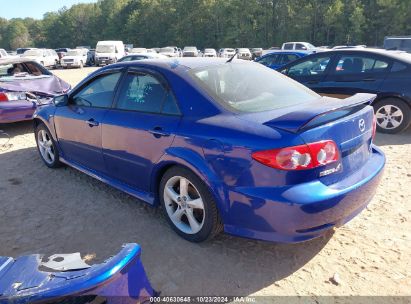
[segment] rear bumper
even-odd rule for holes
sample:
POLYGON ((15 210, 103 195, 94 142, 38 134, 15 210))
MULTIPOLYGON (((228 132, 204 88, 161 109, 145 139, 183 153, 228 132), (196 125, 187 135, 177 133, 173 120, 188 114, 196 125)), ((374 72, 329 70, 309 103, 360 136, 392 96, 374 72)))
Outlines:
POLYGON ((74 63, 69 63, 61 62, 61 66, 64 67, 80 67, 80 63, 78 63, 76 62, 77 63, 72 62, 74 63))
POLYGON ((238 59, 249 60, 253 59, 252 58, 251 56, 247 55, 238 55, 238 59))
POLYGON ((36 109, 36 104, 32 102, 26 100, 17 101, 3 102, 0 103, 0 123, 9 123, 28 120, 31 120, 34 112, 36 109))
POLYGON ((359 170, 345 179, 335 184, 327 186, 317 180, 289 187, 273 188, 262 187, 258 188, 238 188, 230 191, 230 207, 228 219, 224 224, 225 232, 239 236, 270 241, 287 242, 300 242, 321 236, 329 229, 343 225, 354 217, 365 208, 374 195, 382 175, 385 162, 385 155, 377 148, 373 146, 373 152, 368 162, 359 170))
POLYGON ((98 58, 100 59, 95 59, 95 64, 99 65, 104 64, 111 64, 116 62, 115 58, 102 59, 98 58))

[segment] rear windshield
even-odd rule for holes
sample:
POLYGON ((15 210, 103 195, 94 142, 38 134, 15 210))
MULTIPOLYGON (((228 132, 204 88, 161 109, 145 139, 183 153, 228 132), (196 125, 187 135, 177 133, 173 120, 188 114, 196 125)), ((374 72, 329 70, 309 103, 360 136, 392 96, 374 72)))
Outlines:
POLYGON ((28 79, 32 76, 37 76, 50 75, 50 72, 49 72, 43 68, 38 64, 34 62, 20 62, 22 63, 6 64, 0 64, 0 82, 5 81, 11 81, 17 79, 23 80, 28 79))
POLYGON ((319 95, 293 80, 273 70, 258 64, 250 63, 228 63, 199 69, 193 69, 190 73, 193 78, 208 94, 225 107, 235 112, 260 112, 273 110, 303 104, 319 98, 319 95))

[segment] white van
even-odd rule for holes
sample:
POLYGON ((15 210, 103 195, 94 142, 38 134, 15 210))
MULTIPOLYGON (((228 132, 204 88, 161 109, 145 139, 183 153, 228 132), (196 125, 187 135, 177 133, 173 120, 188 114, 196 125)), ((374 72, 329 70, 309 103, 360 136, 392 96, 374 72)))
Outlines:
POLYGON ((96 66, 97 66, 114 63, 119 59, 125 56, 125 47, 122 41, 99 41, 96 46, 95 55, 95 62, 96 66))

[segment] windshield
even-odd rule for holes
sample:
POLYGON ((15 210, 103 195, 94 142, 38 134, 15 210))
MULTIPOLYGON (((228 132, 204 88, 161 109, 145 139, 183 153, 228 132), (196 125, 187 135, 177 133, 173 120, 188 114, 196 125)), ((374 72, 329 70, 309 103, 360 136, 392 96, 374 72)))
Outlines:
POLYGON ((320 96, 306 87, 275 71, 258 64, 248 63, 229 63, 192 70, 190 73, 196 82, 203 88, 218 102, 224 106, 234 111, 247 112, 259 112, 268 111, 300 104, 305 104, 310 101, 320 98, 320 96))
POLYGON ((161 48, 159 52, 161 53, 165 53, 174 52, 174 49, 172 48, 161 48))
POLYGON ((249 49, 245 48, 239 48, 238 51, 241 52, 249 52, 249 49))
POLYGON ((223 51, 228 53, 233 52, 235 52, 235 50, 233 49, 224 49, 223 51))
POLYGON ((40 50, 26 50, 28 51, 24 52, 24 55, 27 56, 42 56, 42 51, 40 50))
POLYGON ((82 51, 80 50, 69 50, 66 55, 67 56, 80 56, 82 55, 82 51))
POLYGON ((115 47, 112 45, 97 45, 96 50, 96 52, 101 53, 114 53, 115 51, 115 47))
POLYGON ((213 53, 216 51, 213 49, 205 49, 204 52, 207 53, 213 53))
POLYGON ((186 47, 185 46, 184 51, 196 51, 197 50, 196 47, 186 47))

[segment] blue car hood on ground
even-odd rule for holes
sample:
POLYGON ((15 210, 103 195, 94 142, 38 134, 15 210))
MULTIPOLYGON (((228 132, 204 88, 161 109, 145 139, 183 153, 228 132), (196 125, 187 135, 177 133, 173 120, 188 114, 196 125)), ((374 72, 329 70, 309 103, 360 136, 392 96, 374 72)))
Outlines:
POLYGON ((22 92, 29 92, 38 93, 42 95, 53 96, 65 93, 70 89, 70 85, 56 76, 54 75, 42 75, 40 76, 9 77, 2 78, 0 82, 0 90, 22 92))
POLYGON ((86 299, 91 300, 95 297, 104 297, 107 304, 114 303, 129 303, 144 302, 155 294, 150 284, 141 261, 141 247, 137 244, 132 243, 124 245, 121 251, 116 255, 106 260, 102 263, 89 266, 80 258, 80 254, 58 255, 52 255, 46 262, 43 256, 36 254, 24 256, 15 259, 8 257, 0 257, 0 304, 13 303, 17 304, 36 303, 60 303, 70 299, 86 299))

